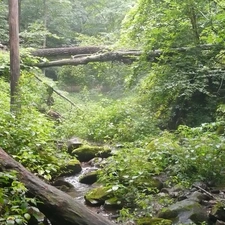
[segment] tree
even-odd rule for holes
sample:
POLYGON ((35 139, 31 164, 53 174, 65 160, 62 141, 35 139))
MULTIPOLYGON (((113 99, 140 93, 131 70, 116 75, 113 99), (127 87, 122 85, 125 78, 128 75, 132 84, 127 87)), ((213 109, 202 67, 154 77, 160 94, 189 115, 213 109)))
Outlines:
POLYGON ((167 128, 174 129, 180 124, 187 124, 193 126, 214 120, 217 104, 222 101, 224 85, 223 78, 224 75, 222 53, 221 49, 215 48, 207 51, 203 51, 197 46, 202 45, 224 45, 224 39, 225 35, 224 31, 225 21, 224 11, 221 6, 213 1, 206 2, 202 0, 197 2, 192 0, 184 1, 167 1, 161 0, 157 1, 139 0, 135 6, 131 9, 123 23, 122 39, 123 43, 136 46, 144 50, 145 53, 139 62, 135 69, 135 75, 142 74, 142 77, 133 76, 133 82, 140 82, 140 90, 142 93, 142 98, 147 99, 147 104, 155 114, 162 128, 167 128), (157 61, 147 62, 148 53, 156 49, 161 49, 162 53, 157 59, 157 61), (185 46, 197 47, 184 52, 178 52, 171 57, 171 49, 181 48, 185 46))
POLYGON ((19 46, 19 24, 18 19, 19 21, 18 6, 18 0, 9 0, 9 27, 10 47, 10 73, 11 103, 11 110, 14 111, 18 106, 18 104, 16 104, 16 99, 18 91, 18 84, 20 73, 20 67, 19 46))

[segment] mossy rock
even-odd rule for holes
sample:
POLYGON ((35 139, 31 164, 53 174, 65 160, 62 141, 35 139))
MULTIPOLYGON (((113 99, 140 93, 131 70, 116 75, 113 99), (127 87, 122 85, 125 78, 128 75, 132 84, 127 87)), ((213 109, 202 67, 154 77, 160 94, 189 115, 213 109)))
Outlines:
POLYGON ((162 209, 161 212, 158 213, 158 217, 166 219, 170 219, 172 220, 176 218, 176 221, 182 224, 182 223, 187 224, 187 222, 193 222, 197 224, 207 221, 207 215, 204 208, 197 202, 190 199, 184 199, 186 200, 179 201, 172 205, 167 208, 162 209))
POLYGON ((154 189, 155 188, 159 190, 161 190, 163 187, 163 183, 158 179, 153 177, 148 179, 144 182, 147 183, 148 187, 152 187, 154 189))
POLYGON ((72 151, 72 155, 74 155, 82 162, 86 162, 94 158, 95 157, 99 157, 106 158, 110 156, 111 154, 111 149, 107 147, 103 146, 94 146, 84 145, 72 151))
POLYGON ((92 172, 87 172, 89 173, 84 174, 80 177, 79 178, 79 182, 81 183, 88 184, 92 184, 96 182, 98 177, 98 172, 96 171, 90 171, 92 172))
POLYGON ((159 212, 158 216, 161 218, 168 219, 173 219, 177 217, 178 216, 178 212, 176 211, 171 210, 168 208, 164 208, 160 211, 162 212, 159 212))
POLYGON ((122 203, 118 198, 114 197, 111 198, 106 200, 105 199, 104 207, 106 210, 119 209, 123 208, 122 207, 122 203))
POLYGON ((70 160, 64 163, 66 164, 62 166, 60 170, 61 171, 60 176, 71 175, 77 174, 77 173, 81 172, 82 168, 80 162, 80 161, 75 158, 70 160))
POLYGON ((167 219, 159 218, 144 217, 137 220, 137 225, 172 225, 172 221, 167 219))
POLYGON ((106 200, 112 197, 112 192, 108 190, 110 190, 110 188, 104 187, 98 187, 96 188, 95 188, 86 193, 86 195, 84 197, 87 204, 90 205, 95 206, 104 204, 105 200, 106 200))
POLYGON ((68 154, 69 153, 70 155, 73 150, 78 148, 82 146, 83 145, 83 141, 79 138, 78 137, 74 137, 70 139, 67 141, 68 154))

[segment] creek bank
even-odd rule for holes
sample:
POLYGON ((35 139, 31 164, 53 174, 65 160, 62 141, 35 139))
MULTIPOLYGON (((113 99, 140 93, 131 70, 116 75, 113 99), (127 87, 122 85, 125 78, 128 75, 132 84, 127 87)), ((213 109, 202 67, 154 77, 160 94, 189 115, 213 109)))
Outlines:
MULTIPOLYGON (((199 224, 204 223, 210 225, 216 225, 225 224, 225 214, 224 205, 220 203, 223 195, 225 195, 225 190, 221 189, 216 192, 214 188, 201 182, 194 184, 192 188, 188 189, 184 189, 179 187, 168 187, 167 182, 167 175, 163 174, 156 177, 152 177, 148 184, 149 188, 152 187, 159 189, 154 195, 155 202, 156 201, 163 198, 172 200, 170 205, 166 207, 157 203, 157 207, 153 209, 153 217, 144 216, 140 212, 140 217, 128 224, 147 225, 171 224, 175 225, 182 224, 199 224)), ((109 147, 101 146, 89 146, 87 143, 83 144, 77 142, 68 152, 72 155, 77 157, 82 169, 78 174, 64 178, 65 181, 71 184, 69 185, 63 184, 64 186, 68 186, 68 188, 64 188, 68 194, 79 200, 98 213, 104 213, 105 216, 109 218, 114 218, 119 213, 116 211, 124 206, 122 201, 113 195, 113 190, 107 187, 107 188, 97 183, 97 172, 105 163, 104 157, 110 157, 113 153, 109 147), (106 211, 111 208, 113 211, 109 213, 106 211), (73 187, 69 186, 72 184, 73 187)))

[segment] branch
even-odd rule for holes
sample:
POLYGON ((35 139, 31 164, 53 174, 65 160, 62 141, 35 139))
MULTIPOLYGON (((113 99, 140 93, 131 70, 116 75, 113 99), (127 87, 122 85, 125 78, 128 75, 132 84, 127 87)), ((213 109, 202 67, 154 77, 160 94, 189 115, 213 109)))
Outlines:
MULTIPOLYGON (((155 60, 163 54, 168 56, 172 56, 177 53, 181 53, 189 51, 198 50, 211 50, 216 48, 221 49, 224 47, 220 45, 199 45, 199 46, 172 48, 168 50, 154 50, 149 52, 145 52, 138 50, 125 50, 111 51, 106 48, 92 47, 84 47, 68 48, 70 49, 65 48, 53 49, 51 52, 51 49, 46 49, 46 54, 39 54, 39 56, 46 56, 47 52, 52 56, 57 53, 61 55, 66 56, 70 55, 70 59, 64 59, 47 62, 38 63, 38 64, 34 65, 41 68, 50 67, 68 65, 74 65, 74 66, 78 65, 87 64, 91 62, 99 62, 114 61, 118 61, 123 63, 130 64, 137 60, 140 55, 145 54, 146 56, 146 60, 155 60)), ((37 50, 36 52, 41 51, 38 53, 44 52, 44 48, 43 50, 37 50)))
POLYGON ((81 108, 76 105, 68 98, 56 90, 52 87, 46 83, 36 75, 34 73, 35 78, 46 85, 51 88, 53 92, 54 92, 61 97, 67 101, 72 105, 82 111, 83 111, 81 108))
POLYGON ((32 52, 31 53, 32 55, 41 57, 52 58, 66 58, 66 56, 70 58, 72 56, 70 55, 87 54, 93 54, 98 52, 107 50, 107 48, 105 47, 92 46, 89 46, 85 47, 73 47, 57 48, 53 48, 39 49, 32 52))
POLYGON ((75 65, 73 66, 84 64, 82 65, 87 64, 91 62, 98 62, 115 61, 119 61, 125 63, 131 63, 135 60, 134 56, 140 56, 141 54, 141 52, 139 51, 134 52, 109 52, 100 54, 84 56, 79 57, 75 57, 72 59, 66 59, 41 63, 34 65, 40 68, 50 67, 68 65, 75 65))

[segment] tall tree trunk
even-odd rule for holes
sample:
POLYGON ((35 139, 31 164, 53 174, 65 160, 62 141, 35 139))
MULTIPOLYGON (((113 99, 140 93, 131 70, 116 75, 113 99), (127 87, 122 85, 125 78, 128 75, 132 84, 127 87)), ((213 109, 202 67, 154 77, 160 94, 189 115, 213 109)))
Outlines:
MULTIPOLYGON (((48 11, 47 7, 46 0, 43 0, 44 12, 43 22, 45 30, 47 30, 47 11, 48 11)), ((45 33, 43 43, 43 48, 46 48, 47 37, 45 33)))
POLYGON ((10 100, 11 107, 11 111, 15 111, 18 106, 16 102, 16 98, 18 90, 18 84, 20 73, 20 67, 19 46, 19 23, 18 18, 19 20, 18 9, 18 0, 8 0, 9 10, 9 28, 10 48, 10 78, 11 98, 11 102, 10 100))

